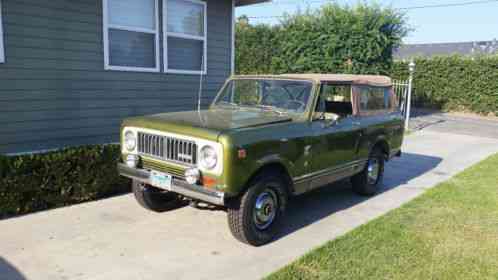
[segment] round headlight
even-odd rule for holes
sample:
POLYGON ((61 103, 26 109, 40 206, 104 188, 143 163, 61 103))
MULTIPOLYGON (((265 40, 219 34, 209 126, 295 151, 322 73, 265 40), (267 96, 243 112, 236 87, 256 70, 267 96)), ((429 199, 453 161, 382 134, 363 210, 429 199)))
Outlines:
POLYGON ((127 131, 125 134, 124 140, 125 148, 130 152, 134 150, 136 146, 136 138, 133 132, 131 131, 127 131))
POLYGON ((206 145, 200 150, 200 163, 203 168, 208 169, 212 169, 216 166, 218 159, 218 157, 215 150, 212 146, 206 145))

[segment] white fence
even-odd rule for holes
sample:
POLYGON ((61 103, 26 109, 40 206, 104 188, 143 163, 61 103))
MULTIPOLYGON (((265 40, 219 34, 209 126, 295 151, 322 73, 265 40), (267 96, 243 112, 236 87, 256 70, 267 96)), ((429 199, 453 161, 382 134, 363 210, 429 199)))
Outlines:
POLYGON ((408 80, 393 80, 393 89, 399 101, 399 107, 403 113, 404 116, 406 112, 406 103, 408 94, 409 82, 408 80))
POLYGON ((411 97, 411 84, 410 80, 393 80, 393 86, 394 92, 398 98, 399 102, 399 107, 405 119, 405 128, 408 128, 408 123, 410 115, 411 97))

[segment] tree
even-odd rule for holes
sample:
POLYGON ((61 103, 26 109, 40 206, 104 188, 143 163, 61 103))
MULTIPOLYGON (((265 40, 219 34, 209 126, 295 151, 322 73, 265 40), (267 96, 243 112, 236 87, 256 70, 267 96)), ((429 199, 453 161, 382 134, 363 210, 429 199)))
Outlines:
POLYGON ((237 73, 304 73, 308 72, 325 73, 357 73, 388 74, 392 65, 392 51, 399 46, 409 30, 406 25, 405 15, 395 10, 376 5, 360 4, 353 6, 343 6, 335 3, 324 5, 320 10, 300 12, 294 15, 286 15, 280 23, 276 25, 260 24, 252 25, 247 22, 237 22, 236 51, 237 73))

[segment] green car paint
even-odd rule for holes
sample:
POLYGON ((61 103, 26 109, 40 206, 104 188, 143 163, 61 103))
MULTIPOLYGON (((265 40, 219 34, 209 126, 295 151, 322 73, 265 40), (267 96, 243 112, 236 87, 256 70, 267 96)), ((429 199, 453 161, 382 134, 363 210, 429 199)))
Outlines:
MULTIPOLYGON (((251 178, 267 167, 278 168, 287 174, 289 179, 289 192, 296 194, 306 192, 328 181, 349 176, 362 170, 373 146, 380 145, 385 151, 387 159, 399 153, 403 139, 403 122, 401 113, 396 111, 372 117, 353 116, 333 123, 329 120, 313 119, 313 112, 318 99, 321 83, 314 80, 296 79, 312 83, 311 97, 303 112, 298 114, 280 114, 273 111, 258 111, 212 105, 208 110, 167 113, 126 119, 122 124, 122 131, 127 127, 144 128, 214 141, 223 144, 223 169, 221 175, 207 174, 217 180, 216 190, 223 191, 226 197, 239 196, 244 192, 251 178), (245 151, 245 157, 240 156, 239 151, 245 151)), ((251 79, 264 78, 268 77, 250 76, 251 79)), ((171 164, 164 161, 162 164, 166 167, 171 164)), ((244 76, 230 79, 244 79, 244 76)))

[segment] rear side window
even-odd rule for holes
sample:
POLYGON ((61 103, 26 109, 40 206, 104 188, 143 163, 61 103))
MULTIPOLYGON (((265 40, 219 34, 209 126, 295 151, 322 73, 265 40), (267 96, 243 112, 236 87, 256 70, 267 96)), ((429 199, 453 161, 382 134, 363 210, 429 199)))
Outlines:
POLYGON ((394 111, 396 104, 395 98, 393 97, 391 87, 379 87, 363 86, 359 86, 357 90, 358 94, 359 94, 358 103, 359 108, 362 115, 373 115, 385 113, 394 111))

